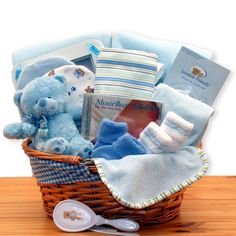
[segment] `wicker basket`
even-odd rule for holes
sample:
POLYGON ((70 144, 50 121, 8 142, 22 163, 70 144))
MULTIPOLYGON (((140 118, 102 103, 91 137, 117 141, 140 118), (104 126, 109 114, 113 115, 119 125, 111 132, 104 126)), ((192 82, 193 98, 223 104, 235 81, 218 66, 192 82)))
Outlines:
MULTIPOLYGON (((141 224, 153 224, 166 222, 176 217, 179 213, 182 200, 185 189, 182 190, 149 207, 141 209, 133 209, 122 205, 114 199, 107 187, 101 181, 89 182, 78 182, 70 184, 46 184, 38 183, 42 194, 43 206, 49 217, 52 217, 53 209, 60 201, 68 199, 74 199, 82 202, 90 207, 98 214, 110 219, 117 218, 129 218, 135 220, 141 224)), ((26 139, 22 145, 23 149, 28 156, 32 157, 60 162, 69 163, 75 165, 79 165, 83 163, 83 159, 79 157, 50 154, 38 151, 29 147, 30 139, 26 139)), ((97 173, 96 165, 91 161, 86 163, 90 172, 97 173)))

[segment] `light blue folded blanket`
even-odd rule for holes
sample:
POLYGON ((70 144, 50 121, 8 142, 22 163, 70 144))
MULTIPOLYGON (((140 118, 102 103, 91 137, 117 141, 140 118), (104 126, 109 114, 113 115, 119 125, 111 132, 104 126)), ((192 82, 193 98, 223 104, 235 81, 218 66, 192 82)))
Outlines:
POLYGON ((194 124, 194 128, 190 136, 185 145, 198 146, 205 131, 207 127, 209 120, 213 114, 214 109, 208 105, 197 100, 180 92, 173 88, 165 84, 161 83, 156 87, 156 91, 153 100, 160 102, 162 102, 162 107, 161 120, 162 122, 168 112, 171 111, 175 113, 190 123, 194 124))
POLYGON ((95 164, 102 180, 111 192, 114 198, 122 204, 131 208, 144 208, 156 203, 161 200, 186 187, 201 178, 206 173, 208 166, 208 161, 205 154, 199 149, 189 146, 187 146, 177 152, 169 153, 137 155, 130 155, 118 160, 112 160, 108 161, 101 158, 94 159, 95 164))
MULTIPOLYGON (((13 53, 12 58, 13 66, 21 62, 44 54, 65 47, 88 40, 93 39, 99 40, 103 43, 104 47, 108 47, 130 49, 150 52, 158 54, 159 61, 165 65, 165 70, 164 74, 161 79, 160 82, 164 80, 165 76, 182 46, 185 46, 207 58, 210 59, 212 58, 212 54, 209 50, 203 49, 179 42, 174 42, 165 40, 153 39, 146 37, 134 34, 123 32, 115 32, 111 33, 94 33, 90 34, 67 39, 65 40, 55 41, 34 45, 18 50, 13 53)), ((15 74, 14 70, 12 74, 15 78, 15 74)))

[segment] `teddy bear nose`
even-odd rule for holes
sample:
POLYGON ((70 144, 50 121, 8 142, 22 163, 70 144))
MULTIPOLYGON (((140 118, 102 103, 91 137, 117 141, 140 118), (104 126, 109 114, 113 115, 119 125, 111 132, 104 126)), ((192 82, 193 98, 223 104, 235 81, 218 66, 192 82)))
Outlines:
POLYGON ((40 99, 39 104, 39 106, 44 107, 45 107, 47 102, 46 103, 46 99, 40 99))

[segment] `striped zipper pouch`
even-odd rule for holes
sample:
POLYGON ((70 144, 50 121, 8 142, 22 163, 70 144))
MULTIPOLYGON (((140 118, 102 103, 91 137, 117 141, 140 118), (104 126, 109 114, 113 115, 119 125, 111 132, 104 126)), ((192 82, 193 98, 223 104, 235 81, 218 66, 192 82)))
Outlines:
POLYGON ((96 67, 96 72, 94 90, 94 94, 105 95, 123 97, 127 98, 144 99, 149 99, 153 96, 156 81, 156 77, 158 68, 157 55, 155 54, 142 51, 130 50, 111 48, 103 48, 98 57, 96 67))

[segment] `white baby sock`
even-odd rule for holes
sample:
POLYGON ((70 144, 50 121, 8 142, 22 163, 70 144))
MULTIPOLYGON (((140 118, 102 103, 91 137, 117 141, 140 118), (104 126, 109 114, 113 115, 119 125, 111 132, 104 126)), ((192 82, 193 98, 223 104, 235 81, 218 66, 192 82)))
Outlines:
POLYGON ((191 133, 194 127, 195 126, 191 123, 185 120, 174 112, 169 111, 163 121, 161 125, 161 129, 168 135, 171 137, 172 141, 168 149, 172 152, 175 151, 179 150, 186 142, 190 136, 191 133))
POLYGON ((165 132, 154 122, 150 122, 148 126, 140 133, 140 136, 139 141, 142 142, 148 151, 148 153, 152 153, 155 154, 170 150, 169 149, 169 147, 172 143, 172 138, 165 132))

